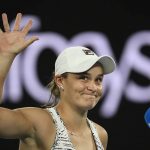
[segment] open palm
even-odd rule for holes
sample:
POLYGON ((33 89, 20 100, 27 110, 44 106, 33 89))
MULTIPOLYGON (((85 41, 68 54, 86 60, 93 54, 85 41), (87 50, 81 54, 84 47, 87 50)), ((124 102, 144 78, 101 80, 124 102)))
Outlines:
POLYGON ((2 15, 2 19, 4 28, 4 33, 0 28, 0 52, 3 53, 8 53, 17 54, 21 52, 21 51, 39 38, 35 37, 32 37, 28 39, 25 39, 28 33, 31 28, 32 24, 32 20, 29 20, 27 24, 26 24, 22 30, 20 30, 20 26, 22 15, 21 13, 18 13, 16 17, 15 23, 13 28, 12 31, 10 29, 7 16, 4 12, 2 15))

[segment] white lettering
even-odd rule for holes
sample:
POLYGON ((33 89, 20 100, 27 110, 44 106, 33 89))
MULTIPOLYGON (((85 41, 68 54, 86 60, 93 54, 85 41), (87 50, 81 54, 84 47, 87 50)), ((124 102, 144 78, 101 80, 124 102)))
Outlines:
MULTIPOLYGON (((23 54, 19 55, 15 60, 12 66, 10 71, 6 83, 5 81, 4 99, 10 99, 11 101, 16 103, 21 100, 23 95, 22 90, 23 85, 28 93, 36 100, 41 103, 44 103, 48 101, 50 93, 47 88, 42 85, 38 76, 37 70, 38 58, 45 48, 49 48, 54 51, 57 55, 65 48, 69 46, 78 45, 84 45, 90 46, 94 49, 97 54, 109 55, 115 58, 113 51, 107 38, 103 33, 97 32, 82 32, 78 34, 73 36, 69 41, 63 36, 57 33, 52 32, 38 33, 37 29, 38 30, 41 26, 41 22, 37 16, 24 16, 23 23, 25 23, 29 18, 33 18, 34 22, 32 33, 28 36, 37 35, 41 39, 30 46, 25 50, 23 54)), ((122 56, 119 63, 118 63, 116 71, 109 75, 104 78, 104 92, 105 98, 99 110, 100 114, 101 115, 106 118, 110 118, 116 114, 119 107, 122 99, 122 95, 125 94, 129 101, 137 103, 142 103, 150 101, 150 86, 143 87, 130 80, 129 77, 132 69, 133 69, 142 74, 150 80, 150 70, 149 68, 150 62, 149 58, 143 55, 140 51, 142 46, 146 45, 150 45, 150 32, 148 31, 134 33, 127 41, 123 50, 122 56)))

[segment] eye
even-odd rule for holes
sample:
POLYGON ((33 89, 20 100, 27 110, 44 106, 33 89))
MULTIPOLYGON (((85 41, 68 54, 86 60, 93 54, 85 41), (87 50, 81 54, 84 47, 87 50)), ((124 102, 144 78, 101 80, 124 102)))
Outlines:
POLYGON ((90 78, 86 75, 80 75, 79 79, 86 81, 90 78))
POLYGON ((96 79, 96 83, 101 84, 102 80, 103 82, 103 77, 99 77, 96 79))

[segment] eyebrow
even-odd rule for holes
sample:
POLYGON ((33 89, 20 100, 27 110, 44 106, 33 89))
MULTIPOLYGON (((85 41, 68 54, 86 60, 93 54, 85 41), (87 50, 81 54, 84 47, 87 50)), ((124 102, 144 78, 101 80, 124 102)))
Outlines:
MULTIPOLYGON (((79 75, 90 75, 90 72, 89 74, 86 70, 86 72, 78 73, 76 74, 79 75)), ((99 76, 103 77, 105 75, 103 73, 101 74, 96 75, 99 76)))

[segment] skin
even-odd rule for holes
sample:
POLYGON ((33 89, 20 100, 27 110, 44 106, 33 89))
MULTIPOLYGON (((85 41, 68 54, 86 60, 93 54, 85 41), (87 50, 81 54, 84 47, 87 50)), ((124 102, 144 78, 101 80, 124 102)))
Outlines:
MULTIPOLYGON (((90 130, 86 120, 88 111, 94 107, 100 99, 102 90, 102 85, 103 71, 100 65, 96 65, 84 73, 80 74, 76 74, 68 73, 67 79, 61 76, 55 76, 55 81, 58 86, 63 86, 63 89, 60 88, 60 101, 56 107, 57 110, 64 122, 67 128, 69 134, 69 130, 75 133, 77 135, 70 135, 71 140, 75 148, 78 150, 84 149, 89 150, 94 150, 96 149, 94 141, 90 130)), ((46 109, 29 107, 24 108, 20 108, 12 110, 5 108, 0 107, 0 138, 11 139, 20 139, 19 150, 49 150, 54 142, 56 131, 52 118, 48 111, 46 109)), ((2 91, 6 77, 13 61, 17 55, 22 52, 25 48, 37 40, 38 40, 38 37, 32 37, 29 39, 25 39, 32 25, 32 19, 27 23, 21 31, 19 27, 21 20, 22 14, 18 13, 16 19, 13 30, 10 33, 10 28, 6 14, 2 14, 2 18, 4 27, 4 31, 0 30, 0 94, 0 98, 2 101, 2 91)), ((106 130, 102 127, 97 124, 95 124, 101 140, 104 147, 106 150, 108 136, 106 130)))
MULTIPOLYGON (((66 79, 60 76, 55 79, 58 86, 59 87, 63 87, 63 89, 61 89, 61 99, 59 103, 56 107, 62 117, 63 121, 64 121, 67 128, 72 131, 76 133, 78 136, 73 136, 72 139, 73 143, 76 143, 73 145, 78 145, 78 149, 95 149, 93 138, 90 136, 91 134, 89 127, 86 120, 87 118, 88 110, 93 109, 98 102, 101 97, 102 93, 102 89, 103 71, 100 65, 96 65, 98 66, 93 66, 91 69, 86 72, 78 74, 75 74, 69 73, 66 79), (87 140, 87 137, 91 137, 89 138, 87 140), (85 141, 86 138, 87 144, 85 141), (92 142, 91 144, 89 143, 92 142)), ((99 135, 105 149, 106 149, 108 137, 106 130, 102 127, 97 124, 95 124, 99 133, 99 135)))

